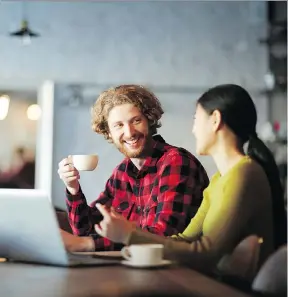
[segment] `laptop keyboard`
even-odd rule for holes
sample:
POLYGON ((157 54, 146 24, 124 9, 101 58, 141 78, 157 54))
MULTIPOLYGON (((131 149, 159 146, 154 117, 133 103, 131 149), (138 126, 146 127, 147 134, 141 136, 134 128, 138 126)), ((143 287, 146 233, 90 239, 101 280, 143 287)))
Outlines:
POLYGON ((69 264, 74 266, 75 265, 83 265, 87 266, 88 265, 95 266, 100 265, 98 266, 115 265, 120 264, 121 261, 119 259, 115 259, 100 257, 94 257, 90 255, 82 255, 68 254, 68 256, 69 264))

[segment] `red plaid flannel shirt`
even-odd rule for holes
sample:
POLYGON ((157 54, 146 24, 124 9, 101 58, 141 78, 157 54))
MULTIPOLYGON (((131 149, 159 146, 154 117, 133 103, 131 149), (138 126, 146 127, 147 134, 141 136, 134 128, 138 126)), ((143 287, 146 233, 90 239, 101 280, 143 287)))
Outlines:
POLYGON ((86 236, 90 235, 94 238, 96 250, 113 250, 121 248, 106 238, 100 237, 94 230, 94 225, 102 220, 102 216, 94 205, 99 203, 114 207, 116 211, 123 215, 128 220, 136 222, 137 226, 152 233, 164 236, 168 236, 182 232, 196 213, 202 201, 202 192, 208 186, 209 180, 205 170, 199 161, 190 153, 184 149, 172 146, 164 142, 161 136, 157 135, 153 137, 153 152, 151 156, 147 158, 142 168, 139 171, 134 165, 129 158, 124 159, 114 170, 107 182, 105 188, 96 201, 92 202, 89 206, 81 189, 77 195, 73 196, 66 192, 66 201, 70 223, 74 234, 81 236, 86 236))

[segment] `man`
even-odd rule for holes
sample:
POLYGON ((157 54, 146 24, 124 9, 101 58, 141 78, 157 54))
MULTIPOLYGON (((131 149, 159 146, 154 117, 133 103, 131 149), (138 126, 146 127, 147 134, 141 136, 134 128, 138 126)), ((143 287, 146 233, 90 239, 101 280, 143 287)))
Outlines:
POLYGON ((95 206, 96 202, 104 205, 108 208, 112 207, 126 219, 135 222, 136 226, 152 233, 164 236, 169 236, 183 231, 197 211, 202 201, 202 192, 208 185, 209 181, 205 170, 198 160, 186 150, 172 146, 166 143, 160 135, 156 135, 158 129, 161 125, 159 121, 164 112, 159 101, 154 94, 142 86, 134 85, 121 85, 115 88, 104 91, 99 97, 92 109, 92 128, 96 133, 101 134, 109 141, 113 143, 126 158, 114 170, 107 182, 105 188, 96 201, 88 206, 86 200, 79 183, 79 173, 68 158, 63 159, 59 164, 58 172, 67 189, 66 199, 69 217, 73 233, 81 237, 80 239, 62 232, 63 238, 67 248, 74 251, 86 250, 111 250, 120 248, 106 238, 102 237, 95 233, 94 226, 102 220, 102 216, 95 206))

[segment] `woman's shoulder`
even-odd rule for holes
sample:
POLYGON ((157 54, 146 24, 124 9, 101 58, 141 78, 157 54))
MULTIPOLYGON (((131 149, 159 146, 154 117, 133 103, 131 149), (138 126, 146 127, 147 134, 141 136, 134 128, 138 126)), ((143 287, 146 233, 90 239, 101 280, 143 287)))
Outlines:
POLYGON ((264 170, 261 165, 254 160, 248 156, 246 156, 241 160, 223 176, 218 172, 214 174, 211 178, 209 188, 210 189, 221 186, 224 189, 222 190, 234 188, 235 190, 243 187, 257 187, 261 185, 266 188, 269 184, 267 177, 264 170))
POLYGON ((269 182, 265 172, 261 165, 257 162, 249 157, 245 157, 238 165, 234 170, 229 173, 225 181, 225 187, 230 187, 234 185, 235 189, 244 188, 252 192, 262 192, 269 191, 269 182))
POLYGON ((258 162, 247 156, 243 160, 239 165, 237 168, 237 172, 234 173, 239 177, 241 177, 244 179, 254 180, 255 179, 266 179, 266 175, 264 170, 260 164, 258 162))

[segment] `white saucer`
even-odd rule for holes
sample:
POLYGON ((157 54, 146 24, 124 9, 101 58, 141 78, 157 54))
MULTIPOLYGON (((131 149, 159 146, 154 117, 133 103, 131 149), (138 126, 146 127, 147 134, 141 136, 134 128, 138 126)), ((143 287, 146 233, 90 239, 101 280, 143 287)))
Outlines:
POLYGON ((121 264, 122 264, 126 266, 137 268, 149 268, 160 267, 167 266, 173 263, 169 260, 162 260, 161 263, 151 264, 135 264, 132 262, 127 260, 123 260, 122 262, 121 260, 121 264))

